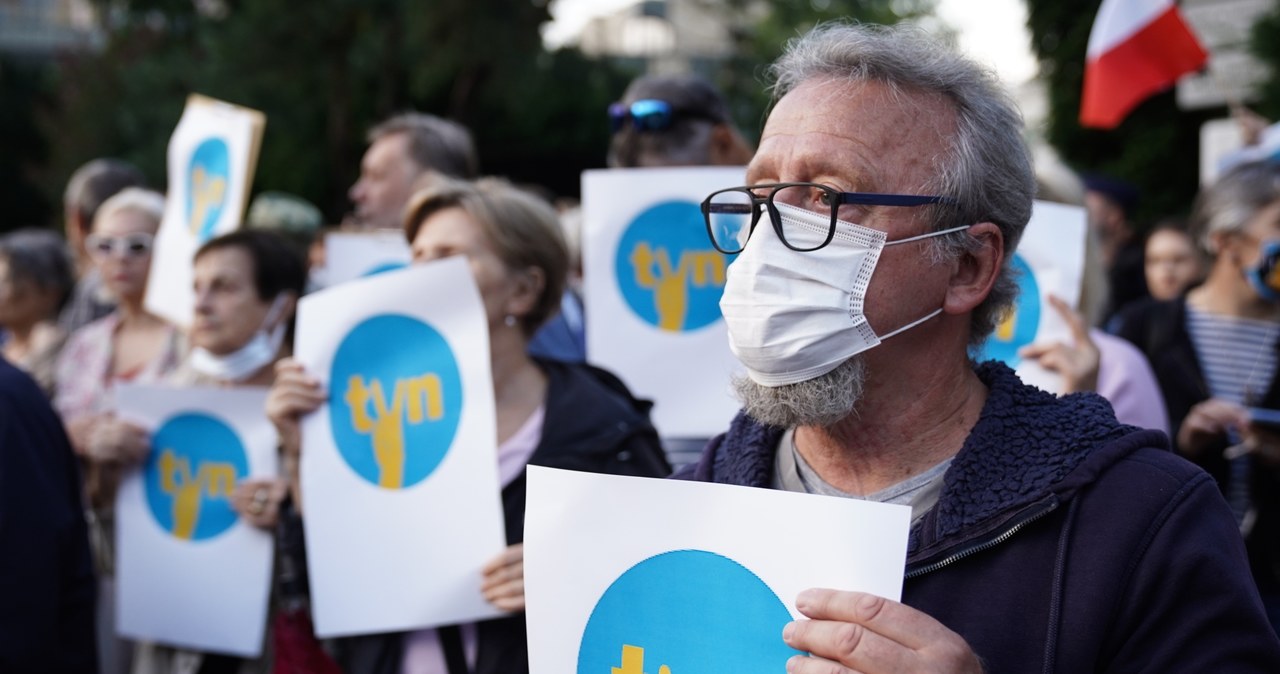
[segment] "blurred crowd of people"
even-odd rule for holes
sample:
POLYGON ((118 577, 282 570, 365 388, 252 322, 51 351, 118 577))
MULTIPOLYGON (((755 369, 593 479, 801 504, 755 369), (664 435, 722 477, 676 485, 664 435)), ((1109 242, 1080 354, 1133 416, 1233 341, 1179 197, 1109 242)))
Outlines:
MULTIPOLYGON (((248 208, 243 229, 204 242, 194 257, 195 314, 186 332, 149 312, 143 302, 166 197, 148 187, 139 170, 117 159, 94 159, 69 178, 64 197, 65 233, 23 228, 0 236, 0 319, 3 359, 35 382, 0 364, 0 586, 0 663, 5 671, 506 673, 526 671, 522 553, 526 465, 662 478, 683 467, 685 477, 752 484, 726 456, 764 441, 779 458, 764 461, 764 487, 864 497, 873 491, 832 480, 810 418, 754 414, 752 405, 791 410, 794 399, 756 398, 739 383, 751 422, 744 416, 699 459, 707 438, 662 438, 649 419, 650 402, 637 399, 617 377, 586 362, 577 212, 553 206, 535 190, 481 174, 470 130, 454 122, 414 111, 375 126, 350 195, 353 216, 341 226, 326 226, 318 208, 288 194, 264 193, 248 208), (508 618, 397 634, 318 640, 310 629, 299 479, 299 421, 329 398, 318 379, 289 357, 293 317, 299 298, 326 285, 324 235, 337 229, 400 230, 418 263, 465 255, 480 291, 488 324, 507 549, 477 580, 488 600, 508 618), (123 640, 115 635, 114 503, 121 476, 138 467, 152 449, 147 432, 115 415, 112 388, 121 382, 270 388, 265 413, 279 432, 282 476, 241 482, 230 501, 241 518, 275 535, 278 558, 265 654, 253 661, 123 640), (41 521, 41 525, 13 528, 7 521, 41 521)), ((1089 242, 1081 306, 1053 305, 1073 329, 1070 342, 1033 344, 1022 352, 1062 378, 1062 394, 1095 391, 1111 404, 1086 413, 1115 416, 1105 434, 1138 427, 1166 433, 1173 452, 1207 470, 1232 516, 1248 557, 1243 576, 1231 588, 1255 588, 1273 630, 1280 622, 1280 424, 1257 410, 1280 410, 1280 165, 1262 162, 1239 165, 1200 192, 1189 218, 1135 222, 1138 193, 1124 182, 1102 176, 1082 176, 1077 196, 1040 188, 1039 198, 1078 203, 1087 210, 1089 242)), ((970 110, 973 93, 907 76, 915 66, 894 62, 883 71, 863 69, 850 81, 811 64, 786 79, 757 154, 734 125, 722 95, 696 75, 637 78, 610 109, 609 167, 748 165, 750 185, 808 181, 868 193, 906 191, 888 178, 844 180, 843 167, 820 168, 813 157, 840 150, 809 144, 804 135, 874 112, 945 135, 952 127, 876 97, 878 109, 810 112, 837 101, 863 101, 871 84, 901 81, 899 95, 970 110)), ((944 510, 951 477, 966 467, 962 454, 898 477, 927 478, 901 494, 932 489, 933 499, 911 500, 917 526, 940 526, 925 513, 944 510)), ((963 635, 979 657, 998 663, 1022 662, 992 655, 993 630, 964 631, 956 614, 979 609, 921 601, 929 613, 963 635)), ((982 207, 974 218, 931 230, 930 236, 972 226, 974 240, 1000 236, 1008 253, 1025 223, 1000 223, 982 207), (989 220, 1007 229, 977 230, 989 220)), ((1029 396, 990 367, 976 371, 986 390, 1029 396)), ((1097 662, 1129 662, 1118 653, 1151 645, 1107 642, 1091 651, 1097 662)), ((911 349, 934 321, 932 316, 879 349, 911 349)), ((812 49, 869 39, 851 29, 815 36, 812 49)), ((976 311, 953 292, 935 295, 943 316, 976 311)), ((819 634, 804 631, 791 642, 816 655, 826 652, 819 634)), ((1082 406, 1043 418, 1073 428, 1082 406)), ((907 142, 881 121, 864 131, 907 142)), ((916 317, 894 324, 873 318, 881 336, 916 317)), ((882 252, 880 266, 892 265, 902 247, 882 252)), ((868 227, 877 204, 856 211, 868 227)), ((874 37, 891 46, 906 38, 892 33, 874 37)), ((830 227, 850 219, 835 205, 830 227)), ((920 192, 946 187, 928 181, 914 184, 920 192)), ((959 415, 977 424, 979 405, 959 415)), ((974 387, 976 379, 957 380, 957 391, 974 387)), ((747 348, 730 326, 736 353, 747 348)), ((789 214, 773 223, 780 237, 789 214)), ((1135 640, 1162 638, 1135 630, 1135 640)))

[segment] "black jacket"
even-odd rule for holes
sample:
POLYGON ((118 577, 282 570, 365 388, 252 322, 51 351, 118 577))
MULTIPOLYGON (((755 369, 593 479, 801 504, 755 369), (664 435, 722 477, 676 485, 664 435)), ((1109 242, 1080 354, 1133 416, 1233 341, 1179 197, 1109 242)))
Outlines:
POLYGON ((60 420, 33 379, 0 358, 0 672, 96 673, 97 669, 94 629, 95 587, 77 465, 60 420))
MULTIPOLYGON (((663 477, 671 473, 656 432, 649 419, 650 402, 635 399, 621 381, 607 371, 587 365, 535 359, 548 378, 542 436, 528 464, 606 474, 654 477, 663 477)), ((527 639, 524 614, 480 622, 478 657, 474 674, 518 674, 528 671, 527 639)), ((398 674, 403 652, 403 633, 337 639, 337 658, 348 674, 398 674)), ((522 543, 527 483, 524 471, 501 492, 508 544, 522 543)))
MULTIPOLYGON (((1164 301, 1149 301, 1130 306, 1117 317, 1115 332, 1141 349, 1150 361, 1165 400, 1172 436, 1176 440, 1179 429, 1192 407, 1210 398, 1211 394, 1187 328, 1187 312, 1185 299, 1164 301)), ((1257 518, 1246 540, 1252 571, 1261 591, 1270 594, 1280 593, 1280 470, 1255 462, 1250 472, 1251 486, 1250 493, 1257 511, 1257 518)), ((1213 476, 1224 493, 1230 488, 1228 464, 1223 455, 1228 440, 1224 437, 1220 443, 1196 457, 1189 457, 1213 476)), ((1257 406, 1280 410, 1280 368, 1257 406)))
MULTIPOLYGON (((1224 501, 1205 472, 1169 452, 1163 433, 1119 425, 1105 400, 1091 393, 1059 398, 1021 383, 1011 369, 989 362, 977 370, 990 392, 983 411, 945 476, 939 501, 911 531, 902 599, 964 637, 992 674, 1115 672, 1280 672, 1280 647, 1249 577, 1239 536, 1224 501)), ((771 485, 776 449, 783 431, 738 415, 727 434, 712 440, 699 464, 682 470, 676 477, 767 488, 771 485)))

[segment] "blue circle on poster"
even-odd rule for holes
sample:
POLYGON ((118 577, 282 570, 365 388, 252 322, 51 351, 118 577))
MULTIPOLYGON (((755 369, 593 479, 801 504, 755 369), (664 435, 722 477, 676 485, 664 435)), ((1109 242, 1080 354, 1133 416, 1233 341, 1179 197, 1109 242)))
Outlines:
POLYGON ((639 673, 759 674, 783 672, 788 658, 802 653, 785 645, 781 633, 792 617, 778 596, 754 573, 727 557, 700 550, 681 550, 656 555, 633 566, 612 583, 595 606, 584 631, 578 658, 578 674, 639 673))
POLYGON ((213 236, 215 228, 222 215, 230 187, 230 161, 228 145, 220 138, 209 138, 198 145, 192 154, 187 173, 186 211, 188 228, 202 244, 213 236))
POLYGON ((408 264, 401 262, 383 262, 372 267, 361 274, 361 278, 365 278, 375 276, 384 273, 398 270, 406 268, 408 264))
POLYGON ((202 413, 184 413, 168 418, 152 436, 152 449, 143 467, 144 490, 149 510, 159 525, 176 538, 187 540, 205 540, 218 536, 234 525, 238 518, 231 506, 231 498, 237 483, 248 475, 247 453, 236 432, 223 421, 202 413))
POLYGON ((616 279, 627 306, 646 323, 668 332, 689 332, 711 325, 721 318, 719 303, 725 284, 727 267, 735 257, 722 254, 714 248, 709 238, 699 205, 684 201, 667 201, 655 205, 643 211, 628 225, 619 242, 615 258, 616 279))
POLYGON ((357 474, 370 483, 388 489, 403 489, 423 481, 440 465, 453 442, 460 422, 463 402, 462 384, 457 360, 447 341, 435 328, 420 320, 405 315, 387 314, 366 319, 349 332, 335 352, 330 377, 330 424, 340 455, 357 474))
POLYGON ((1021 361, 1017 350, 1032 343, 1038 331, 1042 309, 1039 289, 1033 272, 1021 256, 1014 254, 1010 264, 1019 286, 1018 297, 1011 312, 1003 318, 994 331, 982 345, 978 361, 999 360, 1015 368, 1021 361))

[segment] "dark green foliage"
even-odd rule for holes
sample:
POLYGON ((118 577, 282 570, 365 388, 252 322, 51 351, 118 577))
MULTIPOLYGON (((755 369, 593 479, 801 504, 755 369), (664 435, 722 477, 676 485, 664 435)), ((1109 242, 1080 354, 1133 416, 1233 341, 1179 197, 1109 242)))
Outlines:
POLYGON ((1129 181, 1142 191, 1136 221, 1140 228, 1163 216, 1186 213, 1198 188, 1199 127, 1206 121, 1226 115, 1223 108, 1194 111, 1178 110, 1172 90, 1154 96, 1140 104, 1115 130, 1104 131, 1081 128, 1078 121, 1088 38, 1100 0, 1027 0, 1032 46, 1046 81, 1049 103, 1047 138, 1068 164, 1079 171, 1102 173, 1129 181))
POLYGON ((1250 44, 1250 52, 1270 68, 1269 76, 1259 89, 1259 98, 1256 111, 1271 120, 1280 120, 1280 2, 1277 2, 1274 10, 1257 22, 1253 28, 1250 44))
POLYGON ((264 111, 267 123, 254 189, 290 191, 317 203, 334 222, 350 207, 345 194, 357 175, 367 128, 394 113, 414 109, 456 119, 473 129, 479 147, 482 171, 548 187, 560 194, 576 194, 581 169, 603 164, 608 139, 602 110, 624 87, 628 76, 571 50, 544 51, 538 28, 550 18, 544 2, 501 0, 307 0, 225 0, 220 10, 198 14, 194 7, 220 7, 217 2, 181 0, 135 0, 96 3, 111 7, 107 47, 104 52, 66 60, 61 68, 61 110, 46 127, 55 148, 48 189, 57 189, 75 167, 95 156, 114 155, 137 163, 158 187, 163 187, 166 145, 189 93, 199 93, 264 111))
POLYGON ((47 141, 37 126, 36 115, 50 103, 52 70, 46 65, 0 55, 0 203, 3 207, 3 215, 0 219, 0 232, 27 226, 51 222, 57 200, 54 195, 43 194, 39 189, 39 169, 46 161, 49 150, 47 141))

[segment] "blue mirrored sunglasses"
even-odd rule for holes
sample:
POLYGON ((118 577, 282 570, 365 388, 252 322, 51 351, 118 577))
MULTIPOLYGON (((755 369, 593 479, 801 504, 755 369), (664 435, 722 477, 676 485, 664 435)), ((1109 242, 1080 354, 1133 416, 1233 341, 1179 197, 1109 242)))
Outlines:
POLYGON ((666 101, 655 99, 641 99, 628 104, 616 102, 609 106, 608 111, 611 133, 616 133, 629 124, 638 132, 649 132, 662 131, 671 127, 678 118, 682 117, 702 119, 707 121, 716 122, 720 121, 700 112, 685 110, 678 110, 666 101))

